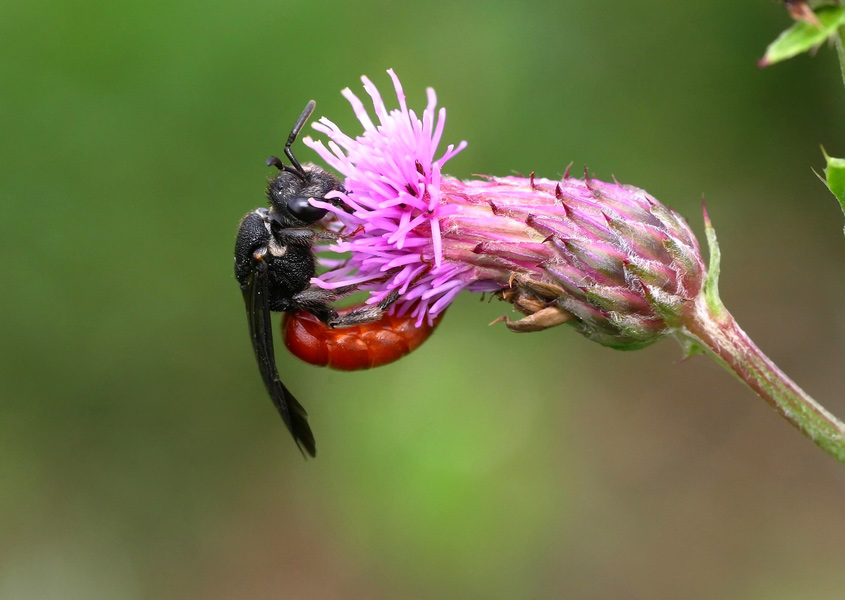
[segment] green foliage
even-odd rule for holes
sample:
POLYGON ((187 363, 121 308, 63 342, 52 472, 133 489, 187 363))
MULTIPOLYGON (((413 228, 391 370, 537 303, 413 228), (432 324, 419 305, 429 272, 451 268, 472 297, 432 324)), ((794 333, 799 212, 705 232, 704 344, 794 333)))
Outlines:
POLYGON ((845 6, 825 6, 814 10, 821 27, 802 21, 796 22, 769 45, 763 58, 759 63, 760 66, 767 66, 793 57, 799 54, 815 49, 836 33, 838 28, 845 25, 845 6))
POLYGON ((844 213, 845 213, 845 159, 830 156, 823 150, 827 165, 824 170, 825 176, 824 180, 827 186, 837 199, 844 213))
POLYGON ((707 303, 709 309, 715 318, 719 318, 725 314, 724 307, 720 298, 718 289, 721 257, 721 253, 715 231, 705 207, 704 212, 704 218, 706 238, 709 248, 708 274, 704 289, 707 303))

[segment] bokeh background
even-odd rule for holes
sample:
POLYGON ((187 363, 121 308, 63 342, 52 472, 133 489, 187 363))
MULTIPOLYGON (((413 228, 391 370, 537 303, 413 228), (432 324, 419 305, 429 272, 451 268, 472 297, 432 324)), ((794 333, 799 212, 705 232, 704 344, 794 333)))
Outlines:
MULTIPOLYGON (((303 461, 262 389, 248 339, 241 296, 232 277, 232 247, 239 217, 263 201, 267 155, 277 153, 306 100, 351 132, 359 130, 340 89, 360 90, 361 73, 389 91, 385 68, 397 69, 412 105, 422 107, 429 84, 449 111, 445 141, 469 140, 469 147, 448 165, 452 175, 527 173, 557 177, 568 163, 642 187, 686 216, 702 240, 701 199, 704 194, 722 244, 722 298, 749 334, 793 378, 840 416, 845 415, 845 340, 842 213, 810 169, 823 167, 819 144, 832 154, 845 155, 845 91, 830 48, 762 71, 754 67, 766 44, 790 23, 783 8, 769 0, 553 2, 369 2, 32 0, 0 3, 0 299, 0 599, 326 599, 531 598, 842 599, 845 588, 845 469, 800 436, 740 383, 703 356, 684 361, 672 339, 636 353, 620 353, 592 344, 565 327, 522 337, 486 324, 509 308, 468 295, 451 308, 436 335, 415 353, 392 366, 354 374, 315 369, 279 352, 282 377, 308 407, 320 450, 318 459, 303 461)), ((300 160, 317 158, 299 144, 300 160)))

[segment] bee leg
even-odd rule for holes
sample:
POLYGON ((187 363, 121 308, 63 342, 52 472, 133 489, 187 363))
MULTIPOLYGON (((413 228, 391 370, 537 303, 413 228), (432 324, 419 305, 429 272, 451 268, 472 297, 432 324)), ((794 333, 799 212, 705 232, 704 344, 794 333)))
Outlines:
POLYGON ((399 295, 398 291, 394 290, 380 302, 375 305, 365 305, 351 310, 327 322, 330 328, 339 328, 352 326, 377 321, 381 319, 387 309, 398 299, 399 295))
POLYGON ((314 315, 322 322, 327 324, 333 319, 337 318, 337 312, 333 309, 331 305, 339 296, 333 291, 312 286, 303 291, 292 296, 292 303, 294 307, 304 310, 314 315))
POLYGON ((313 240, 316 242, 336 242, 344 240, 344 235, 336 232, 328 231, 316 231, 312 233, 314 233, 313 240))
MULTIPOLYGON (((344 233, 326 230, 316 231, 314 237, 315 241, 327 242, 333 242, 344 241, 356 235, 359 231, 363 231, 363 226, 359 226, 358 228, 350 233, 344 233)), ((327 202, 331 202, 336 199, 320 199, 327 202)))

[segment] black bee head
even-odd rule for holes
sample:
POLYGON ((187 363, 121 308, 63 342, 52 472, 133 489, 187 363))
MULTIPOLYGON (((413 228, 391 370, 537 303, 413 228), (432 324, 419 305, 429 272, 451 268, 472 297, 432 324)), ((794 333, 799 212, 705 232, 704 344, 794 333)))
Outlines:
POLYGON ((325 195, 332 191, 343 191, 343 186, 337 178, 317 166, 311 165, 305 165, 301 172, 287 168, 281 171, 269 182, 266 193, 271 205, 271 212, 287 227, 297 227, 315 223, 324 217, 328 213, 325 209, 316 207, 309 203, 311 199, 326 201, 325 195))

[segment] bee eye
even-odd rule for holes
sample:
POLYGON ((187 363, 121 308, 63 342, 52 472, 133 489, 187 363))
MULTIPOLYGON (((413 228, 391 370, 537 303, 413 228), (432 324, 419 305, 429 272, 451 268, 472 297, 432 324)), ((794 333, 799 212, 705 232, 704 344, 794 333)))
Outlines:
POLYGON ((323 208, 319 208, 311 205, 308 197, 297 196, 288 200, 287 205, 289 211, 291 215, 307 223, 313 223, 324 217, 328 211, 323 208))

